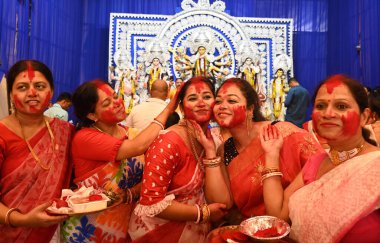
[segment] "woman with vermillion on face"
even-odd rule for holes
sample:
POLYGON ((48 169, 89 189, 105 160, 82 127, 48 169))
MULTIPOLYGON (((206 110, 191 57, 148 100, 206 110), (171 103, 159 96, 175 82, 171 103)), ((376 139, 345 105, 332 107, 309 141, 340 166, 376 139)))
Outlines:
MULTIPOLYGON (((319 136, 326 140, 330 148, 328 152, 311 158, 304 167, 302 171, 290 185, 284 190, 277 176, 267 177, 263 182, 265 203, 268 210, 268 214, 291 220, 292 224, 291 238, 299 242, 380 242, 380 215, 379 211, 380 201, 380 148, 373 146, 373 141, 369 139, 369 133, 364 128, 370 113, 366 91, 359 82, 344 75, 334 75, 322 82, 316 90, 313 113, 312 112, 313 125, 319 136)), ((284 143, 283 138, 274 127, 263 127, 261 137, 261 142, 266 154, 266 167, 273 167, 278 166, 278 153, 284 143)))
POLYGON ((66 216, 53 216, 46 213, 45 209, 50 206, 53 199, 60 197, 61 190, 68 187, 72 168, 69 158, 69 148, 73 127, 68 123, 55 118, 48 118, 43 115, 49 104, 53 95, 54 86, 52 73, 46 65, 36 60, 23 60, 14 64, 10 69, 7 75, 7 86, 14 112, 0 121, 0 242, 50 242, 58 224, 67 218, 66 216))
POLYGON ((220 154, 223 158, 229 175, 231 186, 231 191, 234 201, 235 209, 231 210, 227 218, 231 224, 238 224, 244 219, 256 215, 265 215, 267 212, 264 204, 261 180, 263 174, 267 173, 269 169, 279 174, 282 172, 281 183, 286 186, 293 180, 306 162, 310 156, 323 151, 317 142, 305 131, 287 122, 279 122, 274 124, 283 135, 286 142, 282 148, 279 156, 280 164, 274 168, 266 168, 265 165, 266 160, 264 154, 263 148, 261 147, 259 134, 261 129, 271 124, 271 122, 265 120, 260 111, 258 95, 247 81, 236 78, 232 78, 227 80, 222 84, 217 93, 214 109, 214 115, 216 120, 221 127, 229 130, 231 137, 224 144, 220 154))
POLYGON ((224 216, 225 210, 231 206, 231 198, 228 188, 228 180, 225 175, 224 168, 221 162, 221 158, 216 156, 216 147, 208 127, 212 114, 212 109, 214 105, 214 97, 213 86, 209 79, 202 77, 193 77, 184 84, 179 95, 180 107, 185 119, 181 120, 178 124, 171 127, 158 137, 152 144, 145 155, 146 161, 143 178, 140 200, 134 211, 129 228, 130 236, 134 242, 148 242, 154 239, 164 242, 203 242, 210 229, 210 222, 218 221, 224 216))

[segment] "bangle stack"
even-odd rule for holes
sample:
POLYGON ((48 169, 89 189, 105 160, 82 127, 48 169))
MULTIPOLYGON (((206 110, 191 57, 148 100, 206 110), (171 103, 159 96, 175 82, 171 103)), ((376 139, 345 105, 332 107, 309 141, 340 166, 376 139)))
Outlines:
POLYGON ((210 168, 216 167, 220 165, 221 163, 221 158, 219 155, 218 157, 210 159, 203 158, 205 159, 201 160, 203 161, 203 165, 207 168, 207 167, 210 168))
POLYGON ((194 205, 197 207, 198 212, 197 216, 197 220, 195 222, 196 224, 203 223, 201 224, 209 222, 210 218, 210 210, 207 204, 202 204, 204 205, 200 206, 198 204, 194 205))
POLYGON ((266 168, 262 171, 261 176, 261 184, 263 184, 263 181, 268 178, 276 176, 280 176, 283 177, 283 173, 277 168, 266 168))
POLYGON ((4 220, 4 224, 7 226, 15 227, 11 224, 10 220, 10 216, 12 212, 16 211, 20 213, 20 210, 17 208, 10 208, 6 213, 4 220))
POLYGON ((157 118, 153 118, 155 119, 151 122, 158 125, 162 128, 160 129, 163 130, 165 129, 165 127, 162 122, 158 121, 158 119, 157 118))

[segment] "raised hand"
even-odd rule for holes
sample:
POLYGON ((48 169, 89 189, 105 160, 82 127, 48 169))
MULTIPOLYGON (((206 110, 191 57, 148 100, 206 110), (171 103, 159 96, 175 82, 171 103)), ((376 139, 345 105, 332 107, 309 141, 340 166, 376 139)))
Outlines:
POLYGON ((279 154, 280 151, 283 145, 283 138, 277 127, 269 124, 269 125, 263 127, 260 133, 260 137, 261 145, 265 153, 272 154, 279 154))

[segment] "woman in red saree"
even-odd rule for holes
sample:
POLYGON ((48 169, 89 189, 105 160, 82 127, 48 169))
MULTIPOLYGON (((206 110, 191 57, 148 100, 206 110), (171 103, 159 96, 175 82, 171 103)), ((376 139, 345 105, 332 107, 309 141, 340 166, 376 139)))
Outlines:
MULTIPOLYGON (((312 119, 317 133, 328 142, 330 149, 328 153, 318 155, 309 160, 295 180, 284 190, 278 174, 268 174, 263 178, 265 202, 269 214, 286 219, 290 219, 292 223, 291 237, 299 242, 380 242, 380 179, 380 149, 373 145, 367 134, 363 129, 370 113, 367 96, 364 87, 358 82, 344 75, 334 75, 320 84, 316 91, 312 119)), ((275 128, 269 126, 262 129, 261 142, 266 154, 266 168, 279 168, 278 156, 279 151, 283 145, 283 138, 275 128)))
POLYGON ((125 242, 129 240, 127 233, 130 213, 133 206, 132 199, 139 195, 139 184, 142 178, 143 162, 138 156, 143 154, 162 129, 168 117, 177 108, 176 99, 173 99, 148 127, 143 130, 133 139, 128 139, 126 127, 118 124, 126 118, 124 103, 108 83, 100 80, 95 80, 83 84, 77 88, 73 96, 73 103, 76 115, 80 120, 81 128, 75 135, 73 139, 72 150, 75 172, 74 182, 79 186, 100 188, 127 196, 127 202, 98 213, 72 217, 66 221, 61 231, 61 235, 64 241, 77 242, 89 241, 94 242, 125 242))
MULTIPOLYGON (((232 78, 227 80, 222 84, 217 93, 214 109, 214 115, 216 120, 221 127, 229 130, 232 137, 227 140, 224 145, 223 151, 220 151, 224 158, 231 184, 231 191, 237 210, 232 210, 226 219, 232 224, 239 224, 242 219, 257 215, 264 215, 266 212, 264 204, 262 187, 261 182, 261 173, 265 166, 265 155, 260 143, 259 132, 263 126, 267 126, 270 122, 265 120, 260 112, 259 100, 257 94, 248 82, 244 80, 236 78, 232 78)), ((284 186, 289 185, 301 169, 310 156, 323 151, 318 142, 313 139, 311 135, 288 122, 278 122, 275 125, 280 131, 286 141, 280 153, 280 158, 281 170, 284 175, 281 182, 284 186)))
POLYGON ((50 242, 58 223, 64 220, 67 216, 51 216, 44 211, 51 203, 54 198, 60 197, 62 188, 68 187, 71 171, 71 165, 69 161, 69 146, 73 129, 69 123, 56 119, 47 118, 42 114, 48 106, 52 97, 54 88, 52 75, 47 66, 40 62, 32 60, 26 60, 15 63, 9 71, 7 78, 8 91, 14 106, 14 113, 0 121, 0 242, 50 242))
POLYGON ((227 182, 220 158, 215 158, 216 154, 215 145, 208 129, 208 125, 212 114, 212 108, 214 101, 213 85, 206 77, 194 77, 185 83, 179 95, 180 107, 185 117, 180 123, 169 128, 154 141, 145 155, 146 163, 144 171, 140 200, 134 211, 130 221, 129 232, 133 242, 203 242, 210 229, 210 221, 214 221, 223 217, 226 208, 230 206, 231 200, 227 182), (207 164, 214 160, 214 165, 207 164), (208 134, 206 138, 204 133, 208 134))

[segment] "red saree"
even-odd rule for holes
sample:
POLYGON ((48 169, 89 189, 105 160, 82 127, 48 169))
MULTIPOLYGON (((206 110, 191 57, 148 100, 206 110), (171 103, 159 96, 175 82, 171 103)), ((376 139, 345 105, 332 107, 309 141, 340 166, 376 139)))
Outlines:
POLYGON ((129 228, 129 234, 134 242, 203 242, 209 230, 209 224, 195 224, 194 222, 170 221, 155 216, 163 211, 170 205, 173 200, 187 205, 204 204, 205 200, 203 191, 204 175, 204 171, 200 168, 191 151, 188 150, 183 140, 174 131, 170 131, 160 135, 151 145, 145 156, 146 164, 144 170, 140 201, 131 217, 129 228))
MULTIPOLYGON (((62 188, 68 187, 71 173, 71 164, 69 161, 69 146, 73 129, 69 123, 54 118, 50 123, 51 128, 55 138, 56 148, 54 152, 51 143, 51 139, 47 128, 45 127, 29 140, 30 144, 37 155, 43 163, 51 168, 48 170, 43 170, 37 163, 29 151, 26 142, 2 124, 0 124, 0 166, 1 170, 0 185, 0 192, 1 202, 10 208, 15 207, 19 209, 22 213, 26 213, 38 205, 50 201, 54 198, 60 197, 62 188)), ((45 228, 27 228, 22 227, 14 228, 3 225, 0 225, 0 242, 49 242, 55 231, 57 225, 45 228)))
MULTIPOLYGON (((236 156, 227 167, 231 184, 231 189, 235 204, 246 219, 247 218, 256 215, 265 215, 265 208, 263 198, 263 191, 261 183, 261 172, 265 166, 265 161, 264 152, 261 146, 260 138, 256 137, 238 156, 236 156)), ((307 132, 287 122, 280 122, 275 124, 284 138, 284 144, 280 154, 280 169, 283 174, 282 182, 283 188, 287 187, 300 171, 302 167, 311 156, 317 153, 324 153, 318 142, 307 132)))

